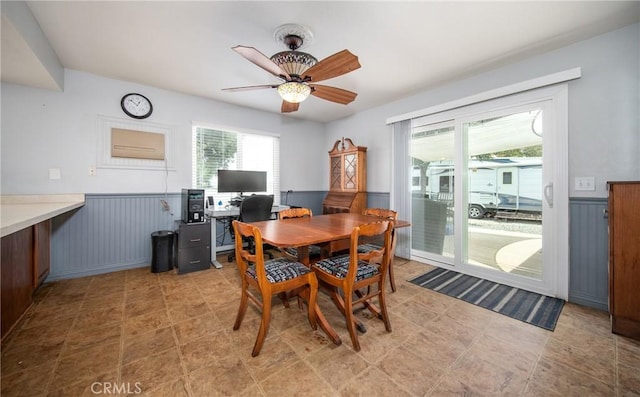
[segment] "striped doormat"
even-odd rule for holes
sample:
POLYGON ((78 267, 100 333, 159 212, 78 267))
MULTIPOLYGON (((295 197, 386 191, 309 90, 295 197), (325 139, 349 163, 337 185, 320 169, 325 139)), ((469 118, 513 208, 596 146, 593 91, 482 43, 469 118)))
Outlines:
POLYGON ((490 310, 551 331, 555 329, 558 318, 564 304, 564 300, 550 297, 493 282, 441 268, 437 268, 413 279, 408 280, 412 283, 465 301, 490 310))

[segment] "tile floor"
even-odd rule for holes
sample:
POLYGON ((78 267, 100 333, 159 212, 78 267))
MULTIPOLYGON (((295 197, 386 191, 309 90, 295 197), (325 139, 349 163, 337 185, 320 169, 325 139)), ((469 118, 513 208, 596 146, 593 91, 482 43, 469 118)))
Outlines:
POLYGON ((173 273, 152 274, 144 268, 47 284, 38 291, 35 304, 2 345, 1 396, 66 396, 125 395, 172 396, 427 396, 640 396, 640 343, 610 333, 608 314, 571 304, 565 305, 555 332, 549 332, 411 284, 405 281, 430 269, 424 264, 396 259, 397 292, 388 295, 393 333, 387 333, 381 321, 359 314, 369 331, 360 336, 362 352, 354 353, 341 315, 325 295, 321 300, 323 311, 345 342, 339 347, 329 342, 321 330, 313 331, 294 302, 288 310, 276 303, 269 335, 258 358, 249 356, 257 333, 258 311, 250 309, 239 331, 231 331, 239 300, 239 279, 235 265, 178 276, 173 273))

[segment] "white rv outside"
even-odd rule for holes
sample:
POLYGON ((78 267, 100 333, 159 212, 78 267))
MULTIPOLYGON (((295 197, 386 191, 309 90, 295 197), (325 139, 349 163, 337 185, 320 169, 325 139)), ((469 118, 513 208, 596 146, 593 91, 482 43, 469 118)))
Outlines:
MULTIPOLYGON (((468 165, 469 189, 469 218, 481 218, 494 215, 499 211, 517 212, 533 214, 540 214, 542 210, 542 159, 538 157, 528 157, 524 158, 498 158, 486 160, 471 160, 468 165)), ((435 200, 453 202, 454 170, 452 161, 430 162, 424 172, 418 167, 414 167, 412 185, 412 189, 414 193, 424 192, 425 197, 435 200)))

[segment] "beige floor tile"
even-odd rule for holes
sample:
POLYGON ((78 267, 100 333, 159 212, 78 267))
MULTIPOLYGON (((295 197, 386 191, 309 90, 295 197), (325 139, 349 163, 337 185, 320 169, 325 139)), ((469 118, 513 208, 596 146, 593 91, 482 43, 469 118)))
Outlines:
POLYGON ((172 327, 168 326, 167 327, 158 329, 145 333, 125 338, 124 342, 122 360, 122 364, 126 365, 130 363, 147 357, 152 354, 156 354, 171 349, 175 349, 176 344, 172 327))
POLYGON ((210 313, 206 313, 203 315, 178 322, 173 325, 179 344, 183 344, 193 339, 196 339, 205 335, 211 334, 217 331, 221 331, 223 329, 223 325, 219 319, 214 315, 210 313))
POLYGON ((410 392, 417 396, 425 395, 438 381, 442 377, 445 372, 445 367, 434 361, 431 357, 418 354, 412 349, 403 346, 396 349, 379 361, 377 367, 384 372, 397 383, 404 385, 410 392))
POLYGON ((614 396, 615 394, 613 386, 602 382, 580 371, 577 371, 570 367, 562 363, 542 358, 538 363, 532 375, 528 389, 529 395, 543 395, 545 390, 548 395, 575 396, 614 396))
MULTIPOLYGON (((64 397, 68 396, 79 397, 90 397, 98 395, 115 394, 114 389, 123 390, 129 390, 133 392, 137 391, 136 385, 123 385, 119 383, 117 378, 118 374, 117 371, 105 372, 94 377, 73 381, 59 388, 53 388, 49 390, 47 397, 64 397), (123 387, 126 389, 119 389, 123 387)), ((56 387, 54 384, 52 387, 56 387)))
POLYGON ((495 361, 464 356, 455 363, 442 380, 432 391, 433 396, 463 393, 470 391, 479 395, 495 396, 499 395, 508 396, 516 396, 521 394, 525 389, 527 382, 529 372, 517 367, 507 368, 507 365, 498 365, 495 361))
POLYGON ((102 325, 92 328, 81 328, 72 330, 67 336, 66 343, 64 349, 65 352, 70 353, 74 351, 84 350, 100 344, 106 344, 119 343, 122 335, 122 325, 115 323, 117 324, 106 325, 102 325))
POLYGON ((123 313, 124 309, 121 305, 120 307, 103 308, 90 311, 81 312, 76 319, 73 326, 74 329, 87 328, 91 328, 102 325, 115 324, 120 324, 123 319, 123 313))
POLYGON ((600 355, 597 350, 597 346, 593 346, 593 350, 578 348, 555 340, 552 337, 544 348, 541 358, 546 360, 560 363, 591 376, 609 385, 614 385, 615 365, 612 354, 604 356, 600 355))
POLYGON ((287 367, 282 368, 260 382, 261 385, 267 396, 310 396, 319 397, 323 396, 330 397, 335 395, 336 391, 332 390, 324 380, 317 374, 308 365, 301 361, 297 361, 287 367))
POLYGON ((320 328, 314 330, 307 324, 303 324, 288 329, 280 333, 280 336, 285 343, 289 344, 299 357, 304 357, 313 353, 332 343, 320 328))
POLYGON ((629 366, 620 364, 618 367, 618 383, 619 387, 623 390, 640 394, 640 367, 636 366, 629 366))
POLYGON ((132 301, 126 303, 124 313, 125 318, 129 318, 143 314, 153 311, 163 310, 166 309, 166 306, 163 299, 161 297, 157 297, 153 299, 139 299, 132 301))
POLYGON ((53 374, 54 368, 56 361, 50 361, 41 365, 32 367, 28 369, 11 373, 7 375, 2 374, 0 395, 7 396, 40 396, 47 392, 48 388, 48 384, 53 374))
POLYGON ((122 291, 112 292, 108 294, 88 294, 84 300, 82 306, 80 310, 81 312, 94 311, 102 309, 111 308, 117 308, 122 306, 124 302, 124 288, 122 291))
POLYGON ((241 395, 261 395, 259 394, 253 394, 256 390, 260 390, 246 367, 240 359, 236 357, 232 360, 226 361, 224 363, 214 362, 209 365, 192 372, 188 376, 189 385, 194 397, 228 396, 241 395))
POLYGON ((250 304, 239 331, 232 331, 240 299, 240 280, 236 266, 221 255, 224 268, 178 275, 174 272, 151 273, 147 267, 46 284, 35 293, 35 302, 13 332, 2 341, 1 396, 95 396, 90 385, 139 387, 139 396, 272 396, 291 395, 320 396, 497 396, 595 396, 640 397, 640 342, 611 333, 608 313, 567 303, 553 333, 411 284, 406 281, 432 268, 414 261, 395 261, 397 292, 387 294, 392 331, 387 333, 383 323, 365 310, 356 310, 356 317, 367 327, 366 333, 358 333, 362 351, 354 352, 343 316, 324 292, 319 293, 319 305, 327 320, 343 340, 339 347, 330 342, 322 330, 312 330, 304 310, 299 310, 293 298, 288 309, 274 296, 271 326, 259 357, 250 357, 261 319, 259 309, 250 304), (299 382, 282 383, 292 376, 299 382))
POLYGON ((376 367, 368 367, 365 371, 355 378, 350 381, 340 389, 340 395, 345 397, 350 396, 390 396, 399 397, 412 396, 407 390, 396 383, 386 374, 376 367))
POLYGON ((1 357, 1 369, 2 377, 15 372, 32 369, 32 368, 56 362, 63 348, 65 338, 62 337, 54 339, 48 339, 38 343, 30 344, 13 343, 8 346, 3 346, 1 357))
POLYGON ((293 349, 286 343, 282 339, 279 335, 275 335, 265 341, 260 353, 257 357, 252 357, 251 354, 253 343, 250 349, 243 349, 237 352, 242 360, 245 362, 253 377, 259 382, 267 377, 273 372, 278 369, 291 364, 299 358, 293 349))
POLYGON ((424 357, 428 357, 432 362, 434 367, 444 371, 453 365, 464 353, 469 348, 470 342, 457 338, 455 333, 435 333, 428 330, 423 331, 408 339, 402 346, 424 357))
POLYGON ((131 317, 125 318, 123 324, 124 337, 130 337, 146 333, 153 330, 170 326, 172 323, 167 311, 163 309, 146 313, 131 317))
POLYGON ((126 290, 125 299, 125 303, 128 304, 134 301, 141 300, 163 300, 163 294, 162 289, 158 283, 148 286, 126 290))
POLYGON ((422 327, 426 327, 430 320, 434 319, 438 316, 438 312, 434 311, 432 307, 419 302, 414 299, 411 299, 393 308, 393 313, 397 316, 402 316, 408 320, 412 321, 413 323, 422 327))
POLYGON ((369 366, 365 359, 350 348, 345 346, 336 346, 332 344, 307 356, 306 360, 323 378, 328 383, 336 390, 364 371, 369 366))
POLYGON ((227 335, 222 330, 218 332, 206 335, 197 339, 193 339, 180 346, 180 350, 185 368, 189 373, 202 367, 207 366, 214 362, 224 366, 226 362, 231 361, 235 362, 238 358, 233 348, 227 335))
POLYGON ((60 357, 60 361, 56 368, 53 380, 52 379, 51 389, 56 390, 83 381, 89 384, 104 375, 112 373, 119 367, 120 342, 95 345, 83 350, 70 352, 63 352, 60 357))
POLYGON ((131 384, 138 383, 142 391, 148 391, 154 389, 157 385, 168 382, 176 381, 185 375, 181 365, 179 352, 177 346, 158 354, 146 357, 122 366, 121 373, 121 382, 131 384))
POLYGON ((185 379, 182 378, 163 383, 152 389, 139 394, 142 397, 187 397, 190 395, 187 383, 188 383, 185 379))

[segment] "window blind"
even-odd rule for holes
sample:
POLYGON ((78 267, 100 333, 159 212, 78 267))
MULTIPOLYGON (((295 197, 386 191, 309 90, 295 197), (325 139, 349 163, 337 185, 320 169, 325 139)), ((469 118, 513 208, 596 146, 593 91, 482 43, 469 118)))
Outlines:
POLYGON ((275 204, 280 203, 279 148, 279 137, 265 134, 237 132, 194 125, 192 131, 192 184, 193 188, 205 189, 205 196, 213 196, 215 204, 222 201, 225 206, 236 193, 217 193, 217 170, 222 169, 232 170, 267 171, 267 192, 245 192, 260 194, 273 194, 275 204))

